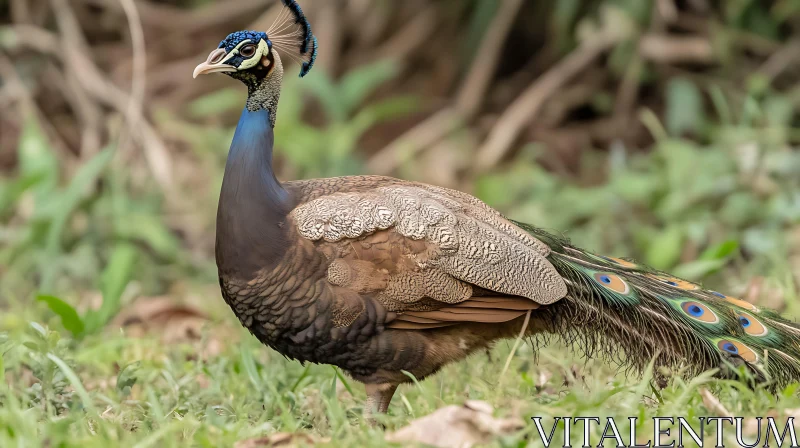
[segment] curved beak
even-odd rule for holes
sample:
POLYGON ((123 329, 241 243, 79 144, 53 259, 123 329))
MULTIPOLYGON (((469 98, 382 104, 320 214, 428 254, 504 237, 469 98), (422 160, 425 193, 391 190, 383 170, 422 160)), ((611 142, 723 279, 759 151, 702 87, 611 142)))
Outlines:
POLYGON ((197 78, 197 76, 213 73, 229 72, 233 72, 237 71, 237 67, 219 62, 223 60, 226 53, 225 50, 220 48, 212 51, 206 61, 200 64, 194 69, 193 78, 197 78))

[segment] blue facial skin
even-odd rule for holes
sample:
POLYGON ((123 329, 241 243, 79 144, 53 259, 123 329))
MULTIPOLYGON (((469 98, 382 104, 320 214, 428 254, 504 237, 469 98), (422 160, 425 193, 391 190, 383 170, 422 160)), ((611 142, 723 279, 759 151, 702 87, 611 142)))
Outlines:
MULTIPOLYGON (((238 31, 228 35, 225 39, 220 42, 218 48, 224 48, 226 52, 230 52, 241 42, 249 39, 252 44, 257 45, 262 40, 266 41, 270 49, 272 45, 268 38, 267 34, 263 32, 251 31, 238 31)), ((238 68, 243 61, 247 59, 240 54, 237 55, 225 63, 238 68)))

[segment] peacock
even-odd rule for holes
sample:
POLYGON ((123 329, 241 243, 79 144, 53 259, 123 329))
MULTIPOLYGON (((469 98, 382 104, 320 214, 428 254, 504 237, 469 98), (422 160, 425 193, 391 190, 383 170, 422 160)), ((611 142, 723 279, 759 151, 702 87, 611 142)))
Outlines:
POLYGON ((317 55, 317 40, 300 6, 293 0, 282 0, 284 7, 274 25, 267 32, 241 31, 228 35, 193 74, 223 73, 246 84, 249 93, 229 150, 218 206, 215 253, 222 295, 240 321, 261 342, 295 361, 334 364, 366 386, 366 413, 386 412, 397 386, 411 379, 405 372, 420 380, 504 337, 556 335, 591 356, 605 356, 628 367, 643 368, 653 360, 657 366, 676 367, 689 375, 716 368, 721 376, 739 376, 778 387, 800 378, 800 327, 772 312, 628 260, 596 255, 533 226, 508 219, 477 198, 453 189, 381 176, 353 176, 280 182, 273 171, 274 130, 284 69, 279 52, 300 63, 301 78, 311 71, 317 55))

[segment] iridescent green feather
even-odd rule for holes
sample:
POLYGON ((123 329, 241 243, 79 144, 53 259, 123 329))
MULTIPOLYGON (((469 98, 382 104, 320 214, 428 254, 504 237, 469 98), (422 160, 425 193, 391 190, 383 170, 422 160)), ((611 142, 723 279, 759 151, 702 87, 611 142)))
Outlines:
POLYGON ((705 336, 712 336, 724 334, 740 335, 742 331, 735 314, 729 309, 718 303, 708 302, 687 295, 679 294, 675 296, 670 296, 659 294, 658 299, 667 304, 670 308, 672 318, 683 322, 705 336))
POLYGON ((627 260, 596 255, 570 245, 568 241, 522 223, 517 224, 551 247, 550 261, 568 284, 568 296, 536 314, 544 326, 569 342, 583 348, 587 356, 599 354, 612 358, 625 365, 642 368, 655 358, 657 365, 685 367, 690 374, 719 367, 721 376, 734 376, 742 368, 760 382, 768 382, 772 387, 800 380, 800 327, 775 313, 713 291, 705 290, 694 284, 627 260))
POLYGON ((637 290, 626 282, 622 277, 613 270, 600 268, 565 259, 560 265, 561 268, 560 273, 570 279, 571 283, 579 285, 593 295, 598 295, 603 297, 605 302, 613 306, 629 306, 639 304, 639 296, 637 290))

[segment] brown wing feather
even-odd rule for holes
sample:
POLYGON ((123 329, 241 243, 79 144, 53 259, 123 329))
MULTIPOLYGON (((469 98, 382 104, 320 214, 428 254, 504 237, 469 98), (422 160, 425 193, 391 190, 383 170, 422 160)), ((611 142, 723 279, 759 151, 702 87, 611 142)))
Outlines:
POLYGON ((508 322, 524 315, 527 311, 538 309, 539 305, 524 298, 512 297, 502 297, 491 296, 473 298, 453 306, 444 306, 436 310, 426 311, 413 311, 398 313, 396 320, 389 324, 389 328, 400 329, 413 329, 417 330, 435 328, 462 323, 497 323, 508 322))
POLYGON ((431 318, 424 317, 420 317, 412 313, 403 313, 398 316, 400 320, 411 323, 426 324, 434 324, 441 323, 441 321, 431 318))
POLYGON ((461 303, 457 306, 463 307, 486 308, 525 311, 537 309, 541 306, 527 299, 518 297, 506 296, 478 296, 461 303))
POLYGON ((488 323, 499 323, 511 321, 525 314, 526 312, 510 310, 498 310, 486 308, 481 309, 452 307, 445 307, 435 311, 419 312, 408 312, 398 316, 398 320, 407 315, 418 317, 423 317, 441 322, 446 322, 465 323, 469 322, 488 323))
POLYGON ((428 324, 416 323, 405 321, 395 321, 388 327, 392 329, 403 330, 424 330, 442 328, 457 325, 457 323, 440 322, 433 324, 428 324))
MULTIPOLYGON (((398 316, 387 326, 394 329, 415 330, 438 328, 465 323, 501 323, 511 321, 541 306, 530 298, 494 291, 484 285, 480 287, 454 275, 446 268, 429 261, 441 255, 443 249, 435 239, 411 237, 393 226, 388 228, 357 233, 350 237, 316 239, 313 244, 329 261, 327 280, 337 290, 346 290, 366 300, 375 300, 398 316)), ((488 258, 484 268, 493 270, 501 283, 513 280, 515 272, 502 272, 488 258)), ((368 194, 375 191, 375 186, 363 189, 339 185, 337 189, 340 193, 352 188, 353 194, 368 194)), ((345 207, 337 222, 345 232, 347 219, 353 219, 352 210, 345 207)), ((326 195, 319 195, 306 184, 291 187, 304 187, 304 201, 326 195)), ((329 192, 330 182, 346 182, 345 178, 327 179, 317 187, 329 192)), ((354 307, 351 295, 345 303, 352 304, 344 314, 350 316, 354 307)), ((305 216, 305 227, 313 226, 311 216, 305 216)), ((319 225, 326 226, 334 224, 321 218, 319 225)), ((463 197, 452 197, 448 200, 461 201, 463 197)), ((472 255, 478 259, 484 255, 479 252, 472 255)), ((290 219, 302 219, 295 214, 290 219)), ((520 251, 526 242, 520 241, 520 251)), ((477 242, 479 247, 487 242, 477 242)), ((511 234, 503 234, 506 239, 511 234)), ((348 181, 356 182, 357 178, 348 181)))
POLYGON ((290 188, 298 189, 306 202, 299 202, 288 216, 301 236, 316 242, 348 242, 386 230, 405 239, 401 246, 414 264, 427 272, 406 272, 411 277, 421 274, 419 278, 406 278, 394 284, 404 290, 416 288, 433 299, 447 303, 457 303, 472 295, 465 285, 475 285, 501 294, 524 297, 541 304, 548 304, 564 298, 567 291, 566 284, 549 260, 550 247, 520 228, 478 199, 464 193, 434 186, 385 178, 344 177, 307 182, 320 184, 315 187, 304 184, 294 184, 290 188), (411 240, 425 247, 424 251, 412 252, 411 240), (315 189, 335 192, 311 198, 315 189), (360 184, 370 184, 373 188, 353 188, 360 184))

